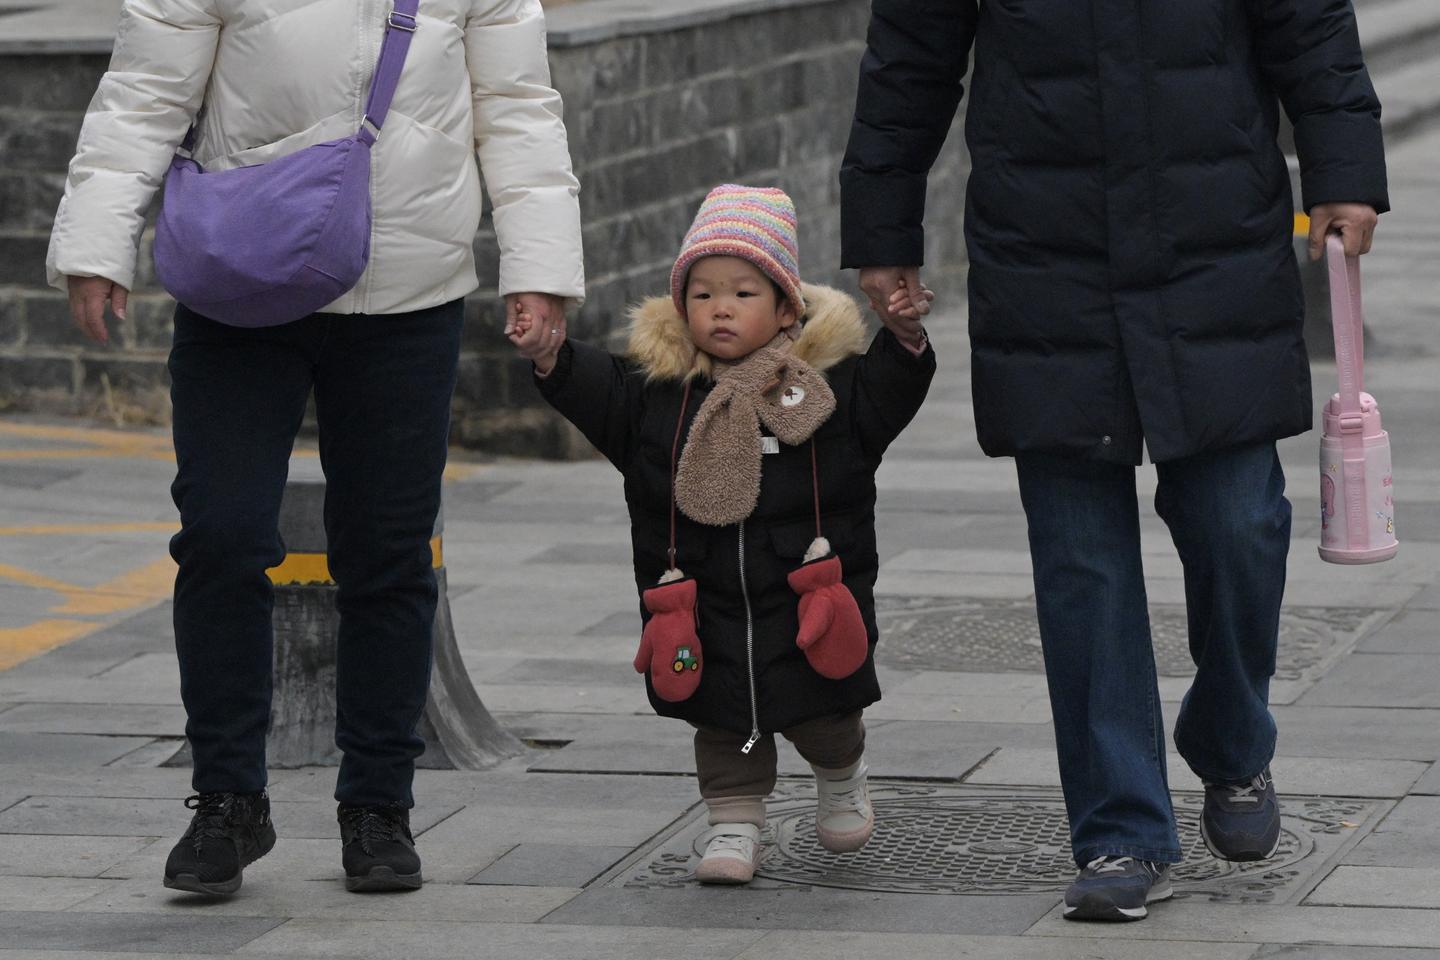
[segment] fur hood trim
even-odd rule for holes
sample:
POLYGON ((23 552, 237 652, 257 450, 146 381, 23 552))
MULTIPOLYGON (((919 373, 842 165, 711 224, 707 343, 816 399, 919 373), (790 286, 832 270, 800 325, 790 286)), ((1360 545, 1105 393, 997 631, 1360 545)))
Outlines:
MULTIPOLYGON (((627 356, 641 367, 651 380, 679 380, 712 375, 712 362, 708 356, 698 351, 690 337, 687 324, 668 296, 649 297, 632 309, 627 356)), ((850 356, 864 352, 866 331, 857 302, 847 294, 827 286, 803 284, 802 288, 807 307, 800 334, 790 350, 794 355, 822 373, 850 356)))

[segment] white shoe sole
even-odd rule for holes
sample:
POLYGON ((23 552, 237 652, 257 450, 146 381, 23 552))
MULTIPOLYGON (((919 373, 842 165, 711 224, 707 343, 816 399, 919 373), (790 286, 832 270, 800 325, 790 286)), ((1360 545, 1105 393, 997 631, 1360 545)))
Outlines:
POLYGON ((1279 847, 1281 836, 1278 832, 1274 843, 1268 852, 1260 856, 1252 856, 1234 857, 1228 856, 1217 849, 1210 836, 1203 815, 1200 824, 1200 831, 1204 844, 1213 857, 1219 860, 1231 862, 1253 862, 1261 860, 1267 860, 1273 858, 1279 847))
POLYGON ((817 825, 816 832, 819 845, 828 851, 840 853, 856 852, 864 847, 873 834, 875 825, 873 812, 871 818, 863 828, 848 832, 838 832, 825 830, 817 825))
MULTIPOLYGON (((1124 922, 1144 919, 1149 913, 1146 905, 1131 908, 1121 907, 1100 898, 1087 898, 1075 906, 1066 904, 1063 909, 1063 918, 1077 921, 1124 922)), ((1168 900, 1173 897, 1173 885, 1168 879, 1153 885, 1146 898, 1146 904, 1168 900)))
POLYGON ((748 883, 753 879, 760 858, 759 851, 752 862, 737 857, 727 856, 707 857, 701 860, 695 871, 695 879, 702 884, 725 885, 742 885, 748 883))

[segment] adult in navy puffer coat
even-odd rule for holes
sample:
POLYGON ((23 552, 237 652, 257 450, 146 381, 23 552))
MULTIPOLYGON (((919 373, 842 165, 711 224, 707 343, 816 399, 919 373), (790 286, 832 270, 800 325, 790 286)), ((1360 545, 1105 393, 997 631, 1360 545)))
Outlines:
MULTIPOLYGON (((1377 213, 1388 209, 1378 103, 1363 63, 1350 0, 874 0, 850 143, 841 173, 843 265, 857 267, 872 304, 885 304, 903 279, 914 288, 922 259, 926 177, 955 116, 970 49, 975 60, 965 132, 973 163, 965 207, 975 417, 981 446, 991 456, 1015 456, 1029 526, 1040 621, 1076 863, 1084 869, 1067 898, 1067 916, 1132 920, 1169 893, 1165 865, 1180 859, 1164 766, 1165 753, 1140 560, 1134 470, 1146 449, 1159 472, 1156 502, 1183 560, 1196 676, 1174 734, 1180 753, 1206 783, 1205 836, 1213 853, 1250 860, 1271 854, 1279 819, 1267 772, 1276 732, 1266 705, 1288 546, 1289 512, 1273 441, 1310 427, 1311 396, 1287 167, 1276 142, 1281 104, 1294 125, 1313 252, 1338 228, 1351 254, 1367 251, 1377 213)), ((953 198, 930 204, 930 215, 952 215, 953 198)), ((882 320, 899 329, 908 323, 876 306, 882 320)))

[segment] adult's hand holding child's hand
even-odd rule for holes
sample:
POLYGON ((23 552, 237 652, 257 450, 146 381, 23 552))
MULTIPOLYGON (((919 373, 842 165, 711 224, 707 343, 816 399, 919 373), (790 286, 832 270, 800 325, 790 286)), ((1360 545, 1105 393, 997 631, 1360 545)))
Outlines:
POLYGON ((859 283, 876 315, 895 336, 913 348, 924 341, 923 318, 928 315, 935 294, 920 280, 919 267, 899 267, 886 266, 860 268, 859 283))
POLYGON ((541 293, 521 293, 507 295, 506 323, 504 333, 516 347, 521 356, 532 361, 538 374, 543 378, 553 370, 558 352, 566 337, 566 324, 563 299, 557 296, 541 293))

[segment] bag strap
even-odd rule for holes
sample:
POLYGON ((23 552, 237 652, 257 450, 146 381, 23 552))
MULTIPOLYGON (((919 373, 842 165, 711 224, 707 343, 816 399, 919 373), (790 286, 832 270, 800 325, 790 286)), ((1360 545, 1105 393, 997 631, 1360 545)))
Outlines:
POLYGON ((416 17, 419 0, 394 0, 394 5, 387 17, 386 28, 380 54, 372 81, 358 137, 368 144, 374 144, 386 118, 407 57, 412 37, 418 26, 416 17))
POLYGON ((1363 311, 1361 299, 1359 258, 1346 256, 1340 235, 1332 233, 1326 237, 1326 249, 1331 311, 1339 385, 1341 446, 1345 484, 1345 507, 1349 545, 1360 548, 1369 544, 1363 425, 1360 395, 1363 390, 1363 311))

